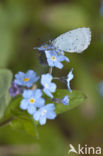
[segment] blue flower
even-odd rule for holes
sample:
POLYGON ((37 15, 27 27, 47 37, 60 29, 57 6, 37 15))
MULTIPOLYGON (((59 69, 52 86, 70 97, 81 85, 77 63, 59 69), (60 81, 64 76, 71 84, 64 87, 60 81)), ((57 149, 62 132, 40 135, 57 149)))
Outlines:
POLYGON ((62 102, 64 105, 68 105, 69 103, 69 96, 65 95, 67 96, 64 96, 63 100, 62 98, 62 102))
POLYGON ((35 112, 33 116, 34 120, 41 122, 40 123, 40 125, 42 125, 46 124, 46 119, 51 119, 51 120, 55 119, 56 115, 55 111, 54 113, 55 105, 53 104, 48 104, 44 106, 39 109, 39 110, 35 112))
POLYGON ((55 48, 51 45, 45 44, 43 45, 42 45, 39 47, 35 47, 32 49, 38 49, 40 51, 51 50, 55 48))
POLYGON ((50 93, 54 93, 56 90, 56 84, 51 82, 53 78, 51 74, 47 73, 48 74, 43 74, 41 77, 41 83, 43 87, 43 92, 44 90, 45 94, 52 98, 53 98, 53 95, 50 93))
POLYGON ((100 10, 100 14, 103 18, 103 1, 101 1, 100 10))
POLYGON ((24 99, 21 101, 20 108, 23 110, 27 110, 29 114, 33 114, 36 110, 36 108, 40 108, 41 107, 45 104, 45 100, 41 97, 42 95, 42 91, 40 89, 36 89, 34 90, 25 90, 22 96, 23 96, 24 99))
POLYGON ((9 93, 11 97, 15 97, 15 96, 20 94, 22 92, 22 88, 21 90, 15 82, 13 82, 12 81, 11 86, 9 89, 9 93))
POLYGON ((70 69, 72 70, 68 73, 67 78, 67 86, 69 91, 71 92, 72 91, 70 87, 70 82, 74 77, 73 72, 72 74, 73 69, 70 69))
POLYGON ((102 97, 103 97, 103 82, 102 80, 99 84, 99 92, 102 97))
POLYGON ((54 66, 60 69, 64 68, 63 67, 63 64, 60 62, 65 61, 69 62, 69 59, 65 56, 64 55, 59 53, 59 55, 57 51, 58 50, 46 50, 45 52, 47 59, 48 65, 52 67, 54 67, 54 66))
POLYGON ((29 89, 33 84, 33 83, 37 81, 39 78, 40 77, 35 75, 37 74, 32 70, 28 70, 28 72, 27 73, 19 72, 15 75, 15 79, 14 82, 18 85, 23 86, 27 86, 29 89))

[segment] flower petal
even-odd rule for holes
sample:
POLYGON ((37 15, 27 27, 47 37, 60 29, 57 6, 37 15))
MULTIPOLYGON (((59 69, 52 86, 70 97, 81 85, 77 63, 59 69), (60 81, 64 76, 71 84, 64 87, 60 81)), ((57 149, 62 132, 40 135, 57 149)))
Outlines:
POLYGON ((55 66, 54 61, 50 60, 52 59, 47 59, 48 64, 50 67, 54 67, 55 66))
POLYGON ((50 111, 50 110, 54 110, 55 109, 55 105, 52 103, 50 103, 46 105, 45 108, 46 109, 50 111))
POLYGON ((36 107, 40 108, 40 107, 44 106, 45 102, 44 98, 39 98, 38 100, 37 98, 36 105, 35 103, 36 107))
POLYGON ((24 90, 23 94, 21 95, 26 99, 27 99, 31 97, 32 95, 32 90, 24 90))
POLYGON ((29 105, 28 109, 27 110, 29 114, 33 115, 36 111, 36 109, 34 105, 29 105))
POLYGON ((40 124, 41 125, 47 124, 46 123, 46 118, 47 117, 44 116, 40 117, 40 122, 39 120, 40 124))
POLYGON ((63 64, 59 62, 56 62, 55 65, 57 68, 62 69, 63 68, 63 64))
POLYGON ((20 104, 20 108, 24 110, 26 110, 28 106, 28 104, 27 100, 23 99, 20 104))
POLYGON ((34 120, 39 121, 39 120, 41 113, 39 110, 35 112, 33 116, 34 120))
POLYGON ((49 87, 50 92, 55 92, 56 90, 56 84, 55 83, 51 83, 50 82, 49 87))
POLYGON ((50 112, 48 111, 47 115, 46 115, 48 119, 52 119, 50 120, 55 119, 56 115, 56 113, 52 111, 50 112))
POLYGON ((53 96, 48 89, 44 88, 43 90, 45 94, 52 98, 53 98, 53 96))
POLYGON ((34 91, 33 89, 32 95, 36 97, 37 98, 41 97, 42 96, 42 92, 41 89, 35 89, 34 91))

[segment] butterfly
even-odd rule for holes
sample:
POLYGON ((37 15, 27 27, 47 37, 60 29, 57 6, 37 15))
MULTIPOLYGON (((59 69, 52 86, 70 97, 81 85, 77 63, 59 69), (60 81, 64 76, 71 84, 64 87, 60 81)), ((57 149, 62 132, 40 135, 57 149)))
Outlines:
POLYGON ((62 34, 55 39, 51 41, 51 44, 54 48, 65 51, 65 52, 76 53, 74 52, 79 53, 80 53, 84 51, 89 45, 91 41, 91 33, 90 28, 86 28, 85 27, 81 28, 78 28, 67 32, 62 34))
POLYGON ((53 50, 57 51, 58 54, 58 52, 63 53, 65 50, 65 52, 76 53, 81 53, 86 49, 87 49, 91 41, 91 33, 90 28, 86 28, 84 27, 82 28, 78 28, 67 32, 62 34, 53 40, 48 42, 50 43, 48 44, 44 44, 39 47, 35 47, 33 48, 34 50, 37 49, 40 51, 44 51, 53 50))

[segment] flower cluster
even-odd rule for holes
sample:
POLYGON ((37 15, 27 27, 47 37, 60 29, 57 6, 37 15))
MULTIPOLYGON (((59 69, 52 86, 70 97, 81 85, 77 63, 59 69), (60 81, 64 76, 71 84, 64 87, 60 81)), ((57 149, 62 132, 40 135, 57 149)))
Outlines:
POLYGON ((34 49, 38 49, 40 51, 44 51, 44 52, 46 56, 47 62, 50 67, 55 67, 61 69, 63 68, 63 64, 61 62, 65 61, 68 62, 69 62, 69 61, 68 57, 64 56, 64 51, 57 49, 56 50, 53 46, 46 44, 44 45, 43 45, 39 47, 34 48, 34 49))
MULTIPOLYGON (((43 125, 45 124, 47 119, 53 120, 56 116, 55 107, 55 103, 61 103, 65 105, 68 105, 69 103, 69 97, 70 96, 66 95, 61 99, 54 97, 53 93, 55 93, 57 87, 55 83, 51 81, 53 81, 55 79, 61 80, 62 82, 66 82, 67 87, 69 92, 71 92, 72 91, 70 87, 70 82, 73 78, 74 77, 72 71, 74 70, 72 69, 67 75, 66 77, 60 77, 62 78, 57 77, 53 77, 52 72, 52 70, 51 70, 47 73, 40 76, 38 76, 35 74, 37 73, 32 70, 28 70, 27 73, 19 72, 15 75, 15 78, 11 85, 11 87, 9 90, 10 95, 13 97, 14 97, 19 94, 22 94, 23 99, 21 100, 20 107, 22 110, 26 110, 29 114, 33 116, 34 120, 38 121, 41 124, 39 125, 43 125), (51 102, 50 103, 46 103, 45 97, 46 95, 51 102), (41 84, 41 86, 39 89, 36 84, 36 83, 39 79, 40 81, 39 87, 41 84)), ((68 62, 70 62, 69 61, 68 57, 65 56, 63 51, 56 49, 50 45, 46 44, 40 47, 34 48, 40 51, 44 51, 48 65, 50 68, 51 69, 54 67, 61 69, 63 68, 63 64, 61 62, 65 61, 68 62)))

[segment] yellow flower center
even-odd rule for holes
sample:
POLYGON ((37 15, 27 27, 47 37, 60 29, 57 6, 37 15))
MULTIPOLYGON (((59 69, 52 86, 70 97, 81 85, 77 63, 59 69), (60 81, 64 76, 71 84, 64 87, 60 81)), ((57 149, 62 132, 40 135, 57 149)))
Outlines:
POLYGON ((41 114, 42 114, 42 116, 46 114, 47 111, 44 109, 41 114))
POLYGON ((24 81, 27 82, 29 81, 29 78, 24 78, 24 81))
POLYGON ((47 46, 43 46, 43 48, 47 48, 47 46))
POLYGON ((56 57, 54 56, 52 56, 51 59, 52 61, 56 61, 56 57))
POLYGON ((48 84, 46 82, 45 87, 48 88, 48 84))
POLYGON ((35 99, 33 98, 32 98, 29 100, 31 104, 34 104, 35 103, 35 99))

